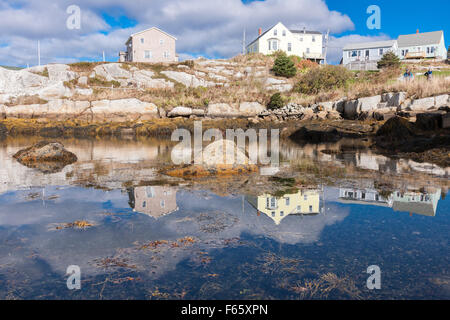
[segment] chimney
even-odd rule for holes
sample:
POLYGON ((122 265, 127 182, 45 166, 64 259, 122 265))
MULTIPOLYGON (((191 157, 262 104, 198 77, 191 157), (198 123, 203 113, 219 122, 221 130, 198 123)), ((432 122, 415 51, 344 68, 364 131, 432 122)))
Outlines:
POLYGON ((303 33, 306 34, 306 27, 303 28, 303 33))
POLYGON ((258 31, 258 35, 261 36, 262 34, 262 28, 259 28, 258 31))
POLYGON ((419 34, 420 33, 418 28, 416 31, 416 34, 419 34))

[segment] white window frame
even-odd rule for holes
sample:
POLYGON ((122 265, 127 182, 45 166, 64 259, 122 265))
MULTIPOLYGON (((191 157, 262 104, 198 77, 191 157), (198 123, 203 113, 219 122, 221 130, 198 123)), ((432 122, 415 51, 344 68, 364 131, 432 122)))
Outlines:
POLYGON ((141 45, 142 43, 143 45, 145 41, 144 38, 140 38, 141 45))
POLYGON ((277 36, 278 34, 277 29, 274 29, 274 36, 277 36))
POLYGON ((283 30, 282 32, 282 36, 284 36, 285 38, 286 34, 286 30, 283 30))
POLYGON ((164 45, 164 39, 160 39, 160 45, 164 45))
POLYGON ((289 52, 293 51, 292 50, 292 43, 289 42, 287 46, 288 53, 289 52))
POLYGON ((151 59, 152 57, 152 51, 148 50, 144 50, 144 59, 151 59), (148 52, 148 56, 147 54, 148 52))

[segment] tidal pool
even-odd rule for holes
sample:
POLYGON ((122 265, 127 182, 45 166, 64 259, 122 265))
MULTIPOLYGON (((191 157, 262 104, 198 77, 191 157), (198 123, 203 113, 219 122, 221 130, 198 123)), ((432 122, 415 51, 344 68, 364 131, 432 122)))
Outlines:
POLYGON ((287 170, 304 170, 303 161, 314 167, 307 177, 324 174, 321 170, 334 165, 343 169, 338 176, 317 178, 317 183, 272 193, 257 182, 243 189, 232 180, 225 187, 214 182, 195 185, 187 181, 165 179, 157 170, 169 160, 173 142, 161 140, 63 140, 64 146, 78 156, 78 162, 50 175, 21 165, 12 158, 14 152, 34 142, 27 138, 8 138, 0 144, 0 299, 450 299, 449 251, 450 199, 447 195, 449 169, 402 159, 393 159, 377 155, 368 150, 356 148, 349 151, 338 144, 298 145, 284 140, 281 150, 282 167, 287 170), (381 271, 381 290, 367 289, 367 267, 378 265, 381 271), (77 265, 81 272, 81 290, 67 289, 67 267, 77 265), (388 176, 392 183, 387 190, 381 186, 388 176), (321 152, 325 150, 340 150, 340 152, 321 152))

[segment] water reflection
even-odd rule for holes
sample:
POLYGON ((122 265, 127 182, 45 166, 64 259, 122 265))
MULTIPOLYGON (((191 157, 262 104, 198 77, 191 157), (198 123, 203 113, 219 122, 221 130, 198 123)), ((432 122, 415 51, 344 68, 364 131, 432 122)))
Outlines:
POLYGON ((158 186, 142 186, 128 189, 129 203, 133 210, 156 218, 178 211, 176 196, 177 192, 177 188, 158 186))
POLYGON ((388 195, 381 195, 379 191, 368 188, 362 189, 344 188, 340 188, 339 192, 340 194, 339 198, 342 203, 347 203, 378 206, 389 207, 395 211, 404 212, 409 212, 410 215, 415 214, 429 216, 435 216, 438 204, 441 197, 441 189, 437 189, 427 192, 408 191, 404 192, 398 191, 393 192, 388 195))
POLYGON ((274 221, 278 226, 283 219, 290 215, 315 215, 320 213, 322 208, 321 207, 320 196, 321 190, 301 190, 294 194, 286 194, 281 197, 265 194, 255 197, 247 197, 247 201, 255 208, 258 210, 258 216, 262 212, 274 221))

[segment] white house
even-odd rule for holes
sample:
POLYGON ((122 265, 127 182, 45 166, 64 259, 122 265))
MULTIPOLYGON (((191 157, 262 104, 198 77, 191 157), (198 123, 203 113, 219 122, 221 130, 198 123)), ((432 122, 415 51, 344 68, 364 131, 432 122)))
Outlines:
POLYGON ((296 55, 306 59, 320 61, 324 59, 323 54, 323 38, 322 33, 316 31, 298 30, 290 30, 280 22, 262 34, 262 29, 259 29, 259 36, 247 46, 247 53, 256 53, 271 54, 279 50, 283 51, 288 55, 296 55))
POLYGON ((447 58, 447 52, 444 39, 444 31, 437 31, 433 32, 418 33, 407 35, 400 35, 398 39, 398 56, 402 59, 422 59, 426 58, 445 59, 447 58))
POLYGON ((377 63, 382 57, 386 52, 391 51, 397 53, 398 49, 396 40, 391 40, 387 41, 381 41, 361 43, 356 43, 350 44, 345 46, 343 50, 343 65, 352 70, 373 70, 377 69, 377 63))

